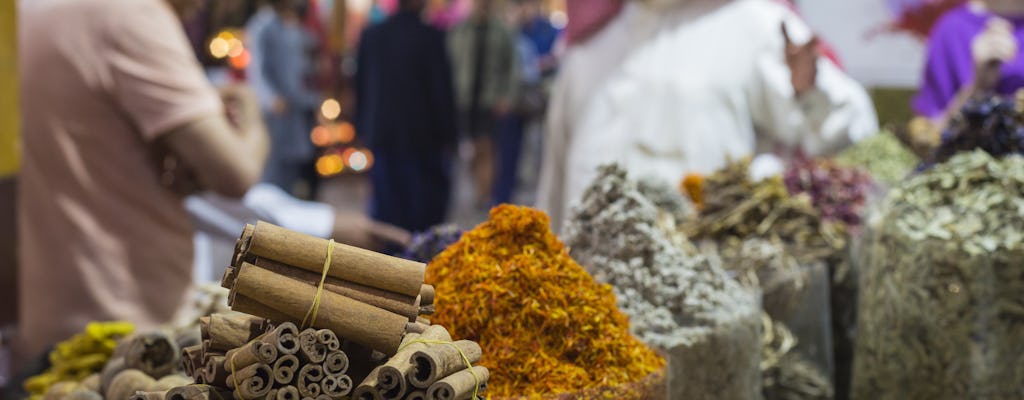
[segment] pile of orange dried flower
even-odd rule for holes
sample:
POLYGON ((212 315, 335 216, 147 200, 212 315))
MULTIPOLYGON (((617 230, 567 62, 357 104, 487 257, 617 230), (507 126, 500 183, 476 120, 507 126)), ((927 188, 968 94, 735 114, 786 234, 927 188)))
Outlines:
MULTIPOLYGON (((567 249, 550 230, 548 217, 542 212, 524 207, 502 205, 491 210, 490 220, 465 233, 460 240, 434 259, 427 267, 427 281, 436 286, 435 313, 431 321, 450 328, 452 336, 479 341, 484 351, 482 364, 492 372, 487 391, 489 396, 539 398, 554 394, 579 392, 595 388, 620 386, 641 381, 664 368, 664 360, 630 334, 627 317, 619 311, 611 286, 598 283, 568 255, 567 249)), ((623 393, 623 400, 633 393, 623 393)))

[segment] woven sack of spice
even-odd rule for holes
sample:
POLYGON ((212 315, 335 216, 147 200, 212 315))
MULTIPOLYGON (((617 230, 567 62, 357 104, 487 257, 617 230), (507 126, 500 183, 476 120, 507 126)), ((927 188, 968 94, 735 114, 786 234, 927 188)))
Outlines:
POLYGON ((892 191, 883 206, 877 225, 869 224, 870 232, 864 252, 853 385, 853 399, 1024 399, 1024 267, 1024 158, 1014 155, 999 160, 980 150, 958 155, 910 179, 892 191))

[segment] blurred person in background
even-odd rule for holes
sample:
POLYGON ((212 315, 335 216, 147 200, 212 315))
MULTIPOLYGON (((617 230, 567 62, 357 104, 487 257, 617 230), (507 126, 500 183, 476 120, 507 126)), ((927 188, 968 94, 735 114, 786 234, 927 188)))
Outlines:
POLYGON ((320 105, 321 97, 316 91, 307 87, 307 80, 313 73, 311 54, 316 44, 314 38, 305 30, 300 17, 304 0, 269 0, 275 16, 260 31, 254 43, 258 53, 260 74, 266 85, 263 89, 270 98, 263 101, 270 104, 270 112, 265 116, 272 143, 270 154, 262 180, 275 185, 290 193, 296 193, 298 182, 305 182, 310 196, 314 195, 316 182, 305 172, 312 171, 311 163, 317 151, 308 137, 314 123, 313 115, 320 105))
POLYGON ((512 111, 520 83, 516 33, 504 23, 501 11, 494 0, 476 0, 469 18, 453 28, 449 34, 448 43, 451 56, 457 108, 460 118, 460 128, 471 141, 473 150, 470 166, 475 188, 477 207, 484 207, 490 204, 495 174, 495 154, 494 141, 497 134, 500 121, 512 111))
POLYGON ((519 88, 508 113, 498 121, 498 130, 496 143, 497 157, 496 174, 491 201, 495 204, 512 203, 516 188, 525 132, 532 122, 543 113, 545 99, 545 95, 542 85, 542 70, 545 66, 554 64, 544 60, 540 53, 540 47, 544 47, 550 53, 554 40, 552 36, 549 44, 546 37, 539 38, 541 43, 530 37, 525 29, 532 27, 536 30, 542 30, 537 25, 550 24, 545 20, 542 24, 536 20, 540 14, 538 0, 517 0, 507 9, 509 25, 521 28, 516 37, 516 50, 519 67, 519 88))
POLYGON ((252 92, 236 86, 217 91, 208 82, 194 56, 180 22, 200 3, 194 0, 39 0, 26 3, 21 11, 19 53, 21 113, 24 160, 19 196, 20 310, 20 358, 38 354, 50 344, 66 338, 94 320, 128 320, 144 331, 170 320, 183 301, 191 280, 193 227, 182 204, 184 187, 202 187, 228 197, 241 197, 259 178, 267 152, 267 136, 252 92))
POLYGON ((654 177, 675 187, 686 173, 708 174, 722 167, 730 159, 782 150, 783 158, 793 151, 814 155, 828 154, 878 131, 877 118, 866 91, 828 59, 819 55, 817 42, 809 27, 783 2, 768 0, 643 0, 608 5, 607 10, 615 15, 605 27, 594 30, 593 37, 566 56, 549 111, 548 139, 539 201, 559 224, 596 174, 596 166, 613 161, 623 164, 636 177, 654 177))
POLYGON ((515 0, 518 16, 516 24, 522 36, 526 37, 533 46, 538 58, 540 70, 545 75, 554 72, 557 65, 557 60, 554 53, 556 43, 562 33, 551 22, 549 17, 543 13, 542 5, 540 0, 515 0))
POLYGON ((373 188, 370 210, 372 218, 412 231, 423 231, 444 221, 452 190, 451 163, 456 140, 455 107, 450 63, 443 33, 425 23, 422 16, 426 0, 400 0, 399 11, 381 23, 370 27, 363 34, 358 50, 355 83, 355 127, 361 138, 367 143, 375 158, 374 166, 369 173, 373 188))
POLYGON ((1024 87, 1024 61, 1020 49, 1024 41, 1024 2, 1016 0, 975 0, 948 11, 931 31, 927 46, 927 58, 920 90, 911 105, 918 116, 911 125, 911 136, 917 144, 938 145, 941 131, 945 129, 949 116, 957 112, 971 96, 979 94, 992 94, 1010 95, 1024 87))

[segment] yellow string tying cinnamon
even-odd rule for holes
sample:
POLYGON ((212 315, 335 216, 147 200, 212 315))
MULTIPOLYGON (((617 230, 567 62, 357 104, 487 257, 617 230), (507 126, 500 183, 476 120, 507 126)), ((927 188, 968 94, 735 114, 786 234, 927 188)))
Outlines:
POLYGON ((415 339, 408 342, 399 347, 397 352, 401 352, 405 348, 410 345, 415 343, 428 344, 448 345, 454 348, 460 355, 465 363, 467 368, 474 378, 475 384, 472 399, 478 399, 480 384, 481 386, 481 380, 479 376, 473 368, 472 364, 465 352, 452 341, 419 339, 415 339))
POLYGON ((326 278, 331 265, 333 251, 335 242, 334 239, 329 239, 326 257, 322 270, 322 275, 320 280, 311 306, 302 322, 302 329, 306 329, 312 327, 315 323, 320 306, 326 278))

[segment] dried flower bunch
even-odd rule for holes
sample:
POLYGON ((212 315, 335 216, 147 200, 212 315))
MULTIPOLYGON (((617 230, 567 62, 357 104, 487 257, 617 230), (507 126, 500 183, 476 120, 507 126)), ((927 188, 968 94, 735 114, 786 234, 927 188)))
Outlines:
POLYGON ((1024 368, 1024 246, 1024 158, 1016 155, 998 159, 981 150, 959 154, 910 179, 890 193, 871 231, 864 256, 853 390, 854 398, 898 398, 911 400, 945 398, 1020 398, 1024 368))
MULTIPOLYGON (((454 338, 477 340, 484 351, 482 364, 492 372, 487 393, 497 398, 512 397, 541 398, 579 392, 582 398, 603 398, 609 391, 603 389, 642 381, 663 368, 664 360, 629 333, 629 320, 619 310, 611 287, 597 282, 569 256, 567 249, 550 230, 548 217, 540 211, 524 207, 503 205, 492 209, 489 220, 464 234, 461 239, 434 259, 427 267, 427 280, 437 287, 436 310, 431 322, 448 326, 454 338)), ((637 388, 618 398, 645 398, 649 393, 637 388)))
POLYGON ((862 220, 868 196, 873 186, 872 180, 868 174, 858 169, 842 167, 833 161, 826 159, 817 159, 806 158, 796 160, 787 167, 784 176, 784 181, 789 192, 794 195, 807 194, 811 199, 813 206, 818 209, 823 220, 842 222, 850 228, 858 227, 862 220))

